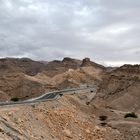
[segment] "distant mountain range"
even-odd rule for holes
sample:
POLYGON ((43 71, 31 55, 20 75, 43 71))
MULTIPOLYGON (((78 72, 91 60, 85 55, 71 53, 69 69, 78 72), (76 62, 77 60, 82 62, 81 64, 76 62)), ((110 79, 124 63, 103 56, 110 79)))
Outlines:
MULTIPOLYGON (((87 84, 87 83, 91 84, 95 83, 100 86, 99 91, 102 91, 102 96, 106 96, 103 98, 111 98, 116 97, 115 93, 121 89, 121 93, 130 83, 131 80, 134 85, 134 78, 139 80, 140 69, 140 65, 125 65, 119 68, 115 67, 105 67, 97 63, 93 62, 88 58, 81 60, 74 59, 67 57, 62 60, 55 60, 50 62, 44 61, 35 61, 28 58, 6 58, 0 59, 0 96, 0 100, 9 100, 14 97, 20 98, 21 100, 32 97, 42 94, 47 91, 66 88, 71 87, 77 87, 83 84, 87 84), (121 84, 126 78, 128 79, 126 83, 121 84), (115 84, 115 80, 120 83, 120 86, 115 84), (110 85, 111 83, 111 87, 107 87, 110 85), (112 88, 115 86, 114 90, 112 88), (110 96, 114 94, 114 96, 110 96)), ((123 94, 117 93, 121 96, 123 94)))

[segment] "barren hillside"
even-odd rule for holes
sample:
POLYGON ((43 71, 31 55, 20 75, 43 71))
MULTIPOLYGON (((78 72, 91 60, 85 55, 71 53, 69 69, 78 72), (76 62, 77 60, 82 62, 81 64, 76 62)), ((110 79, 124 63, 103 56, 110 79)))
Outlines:
POLYGON ((140 95, 139 93, 140 89, 140 65, 127 65, 117 68, 107 68, 91 61, 88 57, 82 60, 78 60, 69 58, 65 58, 61 61, 54 61, 45 63, 35 61, 28 59, 0 59, 0 101, 8 101, 12 98, 16 97, 22 100, 40 95, 48 91, 77 87, 84 85, 97 85, 97 94, 93 91, 81 92, 77 94, 67 95, 61 97, 56 100, 44 102, 45 103, 35 103, 23 105, 7 106, 0 107, 0 139, 11 140, 51 140, 93 140, 140 140, 140 101, 139 103, 140 95), (132 112, 135 112, 136 118, 130 118, 132 117, 125 118, 125 115, 132 112))
POLYGON ((107 120, 105 121, 107 125, 114 129, 118 130, 124 136, 123 139, 126 140, 131 140, 131 139, 135 140, 139 140, 140 138, 140 76, 140 65, 125 65, 112 71, 108 73, 104 76, 103 80, 99 86, 96 96, 92 99, 90 104, 96 108, 95 114, 106 116, 107 120), (134 114, 134 116, 132 115, 130 114, 134 114), (129 116, 128 118, 125 116, 129 116))
POLYGON ((140 65, 133 65, 135 66, 129 65, 125 65, 109 73, 107 73, 103 79, 103 81, 99 88, 97 96, 98 99, 104 101, 102 102, 107 102, 107 104, 114 108, 120 109, 123 110, 138 110, 140 107, 140 101, 139 103, 140 96, 139 91, 140 93, 140 65))
POLYGON ((91 106, 87 106, 86 103, 87 99, 90 94, 91 93, 81 93, 78 95, 69 95, 65 96, 60 99, 55 101, 51 101, 34 105, 26 105, 11 107, 5 107, 0 109, 0 115, 1 113, 0 120, 0 137, 1 139, 10 140, 16 140, 17 139, 26 140, 30 139, 31 140, 71 140, 108 140, 119 140, 123 137, 121 133, 117 130, 113 129, 109 126, 105 127, 101 126, 100 123, 99 118, 94 112, 94 108, 91 106))
POLYGON ((74 87, 78 87, 82 84, 93 83, 98 82, 102 80, 102 73, 104 73, 104 68, 97 64, 96 65, 83 65, 85 62, 89 64, 90 64, 94 63, 89 60, 91 59, 84 59, 83 61, 70 58, 65 58, 61 61, 55 61, 49 62, 47 63, 34 61, 30 59, 26 58, 17 59, 15 58, 3 58, 5 59, 0 59, 0 93, 1 101, 6 101, 16 97, 22 100, 40 95, 48 91, 67 88, 74 87))

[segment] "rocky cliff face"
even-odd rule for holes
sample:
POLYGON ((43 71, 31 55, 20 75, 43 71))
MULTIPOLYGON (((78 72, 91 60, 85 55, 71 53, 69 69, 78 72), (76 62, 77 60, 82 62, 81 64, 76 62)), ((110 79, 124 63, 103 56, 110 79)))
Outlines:
POLYGON ((81 67, 85 67, 92 66, 99 69, 104 69, 105 71, 105 67, 101 65, 94 62, 90 61, 90 58, 87 58, 83 59, 81 66, 81 67))
POLYGON ((127 110, 135 108, 135 105, 138 107, 140 107, 139 99, 140 97, 139 90, 140 92, 140 69, 139 65, 125 65, 105 75, 101 84, 98 91, 97 98, 102 101, 105 102, 111 106, 117 108, 127 110), (135 104, 134 103, 135 101, 135 104))
POLYGON ((92 65, 90 59, 91 58, 86 58, 84 59, 83 60, 81 65, 82 67, 87 66, 91 66, 92 65))

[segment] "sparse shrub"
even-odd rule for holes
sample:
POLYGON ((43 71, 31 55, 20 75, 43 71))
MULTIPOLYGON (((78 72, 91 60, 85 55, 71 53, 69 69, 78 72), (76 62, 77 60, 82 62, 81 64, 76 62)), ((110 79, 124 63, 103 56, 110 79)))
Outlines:
POLYGON ((87 100, 86 105, 89 105, 91 103, 88 101, 87 100))
POLYGON ((99 116, 100 121, 104 121, 107 120, 107 116, 103 115, 101 116, 99 116))
POLYGON ((132 118, 138 118, 138 116, 133 112, 129 112, 131 113, 126 113, 124 117, 125 118, 131 117, 132 118))
POLYGON ((18 97, 15 97, 11 98, 11 102, 12 101, 16 102, 20 100, 19 99, 18 97))
POLYGON ((35 104, 32 104, 31 107, 35 108, 35 104))
POLYGON ((101 126, 106 126, 108 124, 106 122, 102 122, 101 124, 100 122, 101 126))

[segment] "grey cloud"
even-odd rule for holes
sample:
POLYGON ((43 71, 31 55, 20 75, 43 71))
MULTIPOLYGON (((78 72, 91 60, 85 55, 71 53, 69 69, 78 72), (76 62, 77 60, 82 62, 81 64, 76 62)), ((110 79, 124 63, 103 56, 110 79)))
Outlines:
POLYGON ((63 0, 59 1, 55 0, 20 0, 16 1, 10 0, 0 0, 1 3, 0 8, 0 57, 10 57, 14 56, 20 57, 24 56, 33 58, 34 59, 45 60, 60 59, 63 57, 67 56, 79 58, 82 58, 86 56, 90 57, 96 61, 107 63, 109 62, 113 64, 124 62, 129 63, 140 63, 140 49, 139 45, 140 43, 139 39, 140 33, 140 7, 140 2, 137 0, 119 0, 115 1, 105 0, 74 0, 76 1, 63 0))

